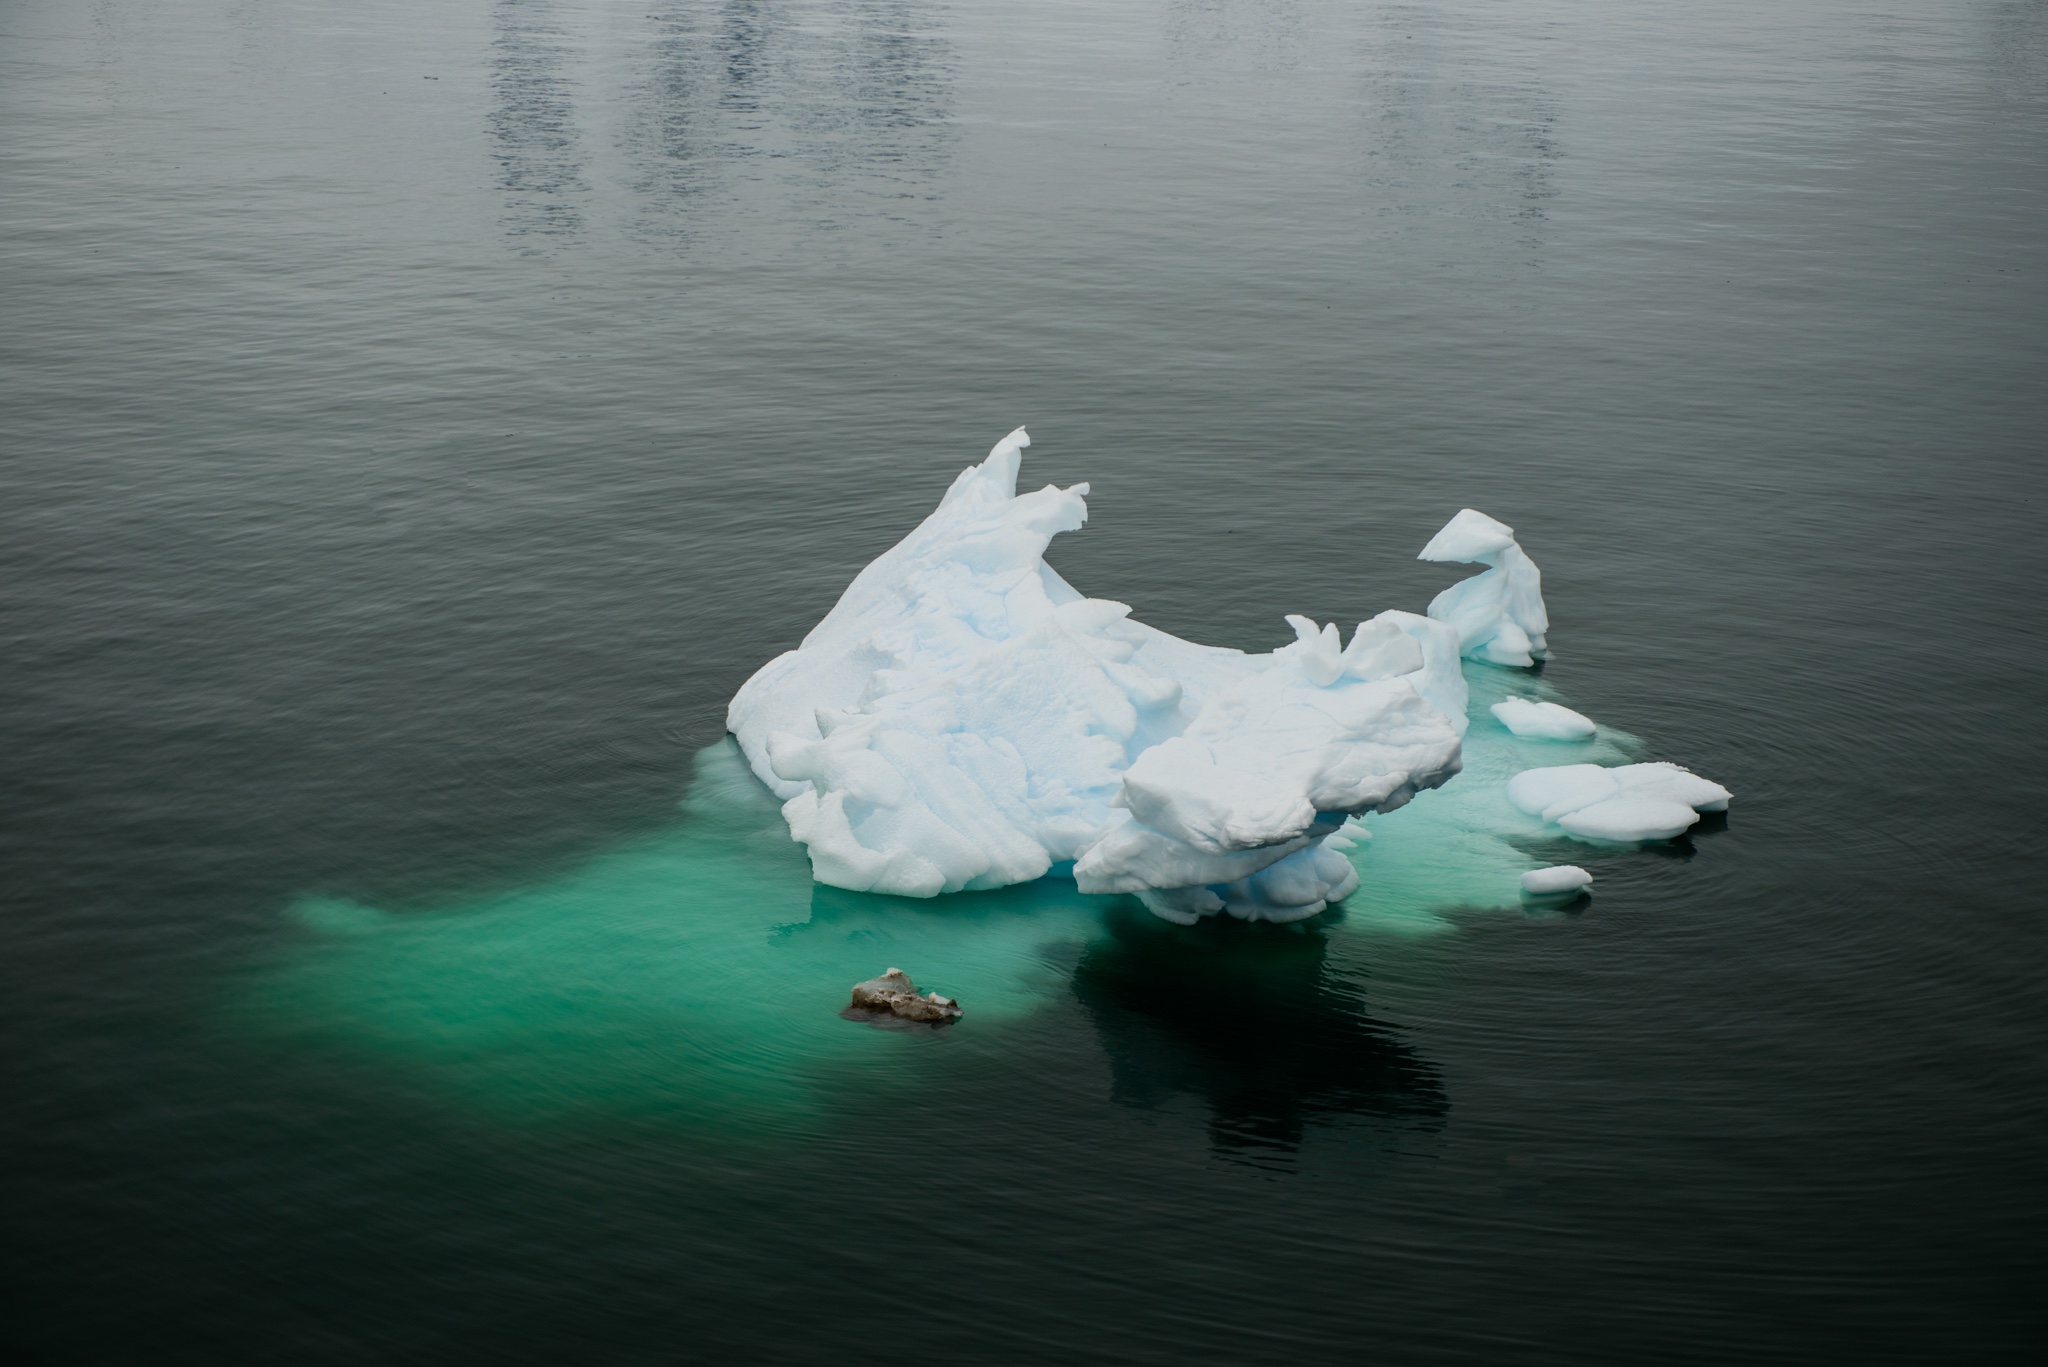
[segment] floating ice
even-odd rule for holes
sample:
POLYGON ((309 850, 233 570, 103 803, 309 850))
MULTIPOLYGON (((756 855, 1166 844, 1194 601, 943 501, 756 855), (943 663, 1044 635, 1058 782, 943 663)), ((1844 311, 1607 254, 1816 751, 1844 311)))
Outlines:
POLYGON ((1550 897, 1579 892, 1590 886, 1593 881, 1592 875, 1584 869, 1574 865, 1559 865, 1528 871, 1521 876, 1520 885, 1524 892, 1533 896, 1550 897))
MULTIPOLYGON (((689 1119, 748 1116, 733 1132, 757 1139, 761 1118, 802 1112, 820 1081, 879 1064, 873 1037, 814 1007, 887 958, 938 965, 983 1022, 1014 1020, 1065 989, 1041 949, 1100 935, 1104 908, 1087 890, 1128 886, 1164 920, 1222 914, 1282 921, 1312 914, 1366 880, 1341 933, 1438 934, 1454 927, 1444 909, 1552 905, 1574 894, 1519 891, 1537 817, 1596 838, 1638 839, 1680 830, 1729 800, 1726 790, 1669 765, 1631 765, 1641 746, 1606 725, 1571 754, 1603 763, 1526 770, 1545 744, 1482 725, 1461 743, 1468 696, 1456 627, 1411 613, 1382 612, 1344 644, 1333 629, 1297 619, 1295 643, 1261 656, 1189 644, 1129 620, 1123 605, 1084 599, 1041 563, 1050 536, 1082 524, 1084 487, 1014 496, 1021 430, 960 479, 926 523, 863 572, 800 648, 768 664, 735 697, 728 718, 738 736, 700 751, 682 823, 544 882, 401 914, 315 897, 293 907, 301 942, 250 986, 246 1014, 299 1040, 312 1028, 431 1072, 438 1092, 514 1114, 617 1106, 689 1119), (1001 883, 933 905, 839 891, 839 887, 924 893, 1001 883), (1392 807, 1456 770, 1452 783, 1364 826, 1340 812, 1392 807), (678 984, 678 962, 721 985, 714 993, 678 984), (1036 877, 1075 861, 1076 880, 1036 877)), ((1480 708, 1529 690, 1526 675, 1475 663, 1468 684, 1480 708)), ((1567 871, 1535 872, 1532 889, 1567 871)))
POLYGON ((1545 638, 1549 623, 1542 597, 1540 571, 1515 540, 1512 528, 1480 512, 1465 508, 1434 536, 1417 558, 1430 561, 1485 564, 1490 568, 1441 592, 1430 604, 1427 616, 1455 627, 1462 655, 1495 664, 1525 667, 1549 656, 1545 638))
POLYGON ((1524 812, 1555 824, 1574 836, 1620 843, 1674 837, 1695 824, 1701 812, 1726 811, 1732 795, 1726 788, 1670 763, 1642 763, 1609 768, 1588 764, 1531 769, 1518 774, 1506 785, 1509 802, 1524 812))
POLYGON ((964 1012, 954 1000, 941 996, 935 991, 920 995, 913 981, 899 968, 891 967, 883 975, 857 983, 852 987, 849 1013, 886 1014, 917 1022, 944 1023, 959 1019, 964 1012))
POLYGON ((1069 861, 1081 891, 1137 893, 1166 920, 1190 920, 1218 912, 1279 922, 1311 916, 1356 887, 1357 875, 1330 838, 1348 814, 1391 810, 1458 773, 1466 700, 1456 627, 1432 618, 1390 611, 1359 625, 1346 643, 1336 627, 1289 616, 1297 640, 1265 655, 1193 644, 1130 619, 1127 605, 1083 597, 1042 561, 1051 537, 1085 522, 1087 485, 1016 494, 1016 475, 1027 436, 1021 427, 955 480, 934 513, 866 568, 799 647, 766 664, 733 698, 727 720, 754 770, 782 800, 790 833, 807 847, 816 879, 843 888, 923 897, 1030 881, 1069 861))
POLYGON ((1578 712, 1555 703, 1518 698, 1508 698, 1491 706, 1489 710, 1513 734, 1523 738, 1567 741, 1590 740, 1597 732, 1596 724, 1578 712))

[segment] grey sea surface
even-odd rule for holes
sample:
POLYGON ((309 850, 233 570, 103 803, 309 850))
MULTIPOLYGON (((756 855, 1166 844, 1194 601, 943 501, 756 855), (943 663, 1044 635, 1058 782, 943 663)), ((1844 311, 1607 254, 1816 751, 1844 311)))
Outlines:
MULTIPOLYGON (((0 13, 0 1168, 9 1227, 0 1347, 45 1364, 827 1362, 878 1349, 950 1363, 2019 1363, 2048 1343, 2048 1071, 2042 492, 2048 433, 2048 6, 2037 0, 1770 3, 814 0, 12 0, 0 13), (1291 611, 1344 622, 1424 603, 1457 575, 1413 555, 1463 505, 1508 521, 1544 570, 1560 696, 1738 794, 1725 823, 1601 866, 1592 904, 1570 916, 1447 906, 1438 934, 1359 934, 1373 889, 1304 933, 1163 924, 1014 898, 957 912, 1044 933, 1036 1008, 863 1040, 865 1073, 774 1055, 803 1105, 727 1116, 691 1091, 632 1012, 559 1054, 552 1033, 663 994, 716 996, 721 965, 609 942, 547 900, 633 860, 632 896, 718 856, 720 827, 678 813, 737 684, 800 636, 966 465, 1023 422, 1026 483, 1091 481, 1091 522, 1050 557, 1074 584, 1191 639, 1267 650, 1291 611), (386 919, 430 950, 320 977, 322 935, 374 947, 386 919)), ((798 925, 857 944, 935 910, 799 886, 798 925)), ((792 866, 768 815, 732 837, 722 879, 792 866)))

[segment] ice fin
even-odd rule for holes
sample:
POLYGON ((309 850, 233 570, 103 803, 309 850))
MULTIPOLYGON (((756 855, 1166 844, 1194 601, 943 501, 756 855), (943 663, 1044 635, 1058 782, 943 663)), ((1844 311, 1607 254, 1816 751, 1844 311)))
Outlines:
POLYGON ((1548 617, 1542 596, 1540 571, 1515 540, 1512 528, 1469 507, 1463 510, 1434 536, 1418 558, 1426 561, 1487 564, 1489 569, 1440 593, 1430 604, 1428 617, 1451 624, 1459 633, 1461 654, 1496 664, 1527 666, 1547 657, 1548 617))

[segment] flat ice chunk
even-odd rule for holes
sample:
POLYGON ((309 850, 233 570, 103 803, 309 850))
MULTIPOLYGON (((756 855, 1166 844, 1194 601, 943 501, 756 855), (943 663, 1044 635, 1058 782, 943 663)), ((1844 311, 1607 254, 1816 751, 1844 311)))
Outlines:
POLYGON ((1578 712, 1555 703, 1518 698, 1510 698, 1492 705, 1489 710, 1513 734, 1522 738, 1567 741, 1592 739, 1598 730, 1596 724, 1578 712))
POLYGON ((1590 886, 1594 877, 1580 866, 1560 865, 1529 871, 1521 876, 1520 885, 1523 892, 1538 896, 1553 896, 1581 891, 1590 886))
POLYGON ((1019 428, 955 480, 936 511, 864 570, 798 648, 766 664, 733 697, 727 720, 755 772, 784 800, 784 817, 822 883, 917 897, 1028 881, 1069 860, 1082 891, 1138 893, 1167 920, 1219 913, 1282 921, 1312 915, 1357 884, 1341 848, 1323 844, 1348 814, 1391 810, 1459 772, 1466 699, 1454 627, 1416 614, 1389 612, 1358 625, 1347 642, 1336 625, 1289 617, 1295 640, 1265 655, 1197 645, 1132 620, 1125 604, 1083 597, 1042 560, 1052 536, 1084 524, 1086 485, 1016 494, 1016 477, 1028 436, 1019 428))
POLYGON ((1531 769, 1518 774, 1507 783, 1506 794, 1512 804, 1529 815, 1553 822, 1560 816, 1611 797, 1621 791, 1613 770, 1594 764, 1579 764, 1531 769))
POLYGON ((1526 667, 1549 656, 1546 639, 1548 619, 1542 596, 1540 571, 1515 540, 1513 529, 1481 512, 1465 508, 1432 538, 1418 558, 1427 561, 1487 564, 1488 570, 1442 591, 1430 604, 1427 616, 1454 626, 1459 635, 1461 652, 1468 657, 1496 664, 1526 667))
POLYGON ((1587 839, 1623 842, 1671 838, 1693 825, 1701 812, 1726 810, 1732 796, 1725 788, 1673 764, 1657 762, 1605 768, 1590 763, 1525 770, 1510 780, 1505 793, 1518 809, 1587 839))
POLYGON ((1699 819, 1699 814, 1687 804, 1652 795, 1626 793, 1561 816, 1556 823, 1570 834, 1596 839, 1620 842, 1665 839, 1681 834, 1699 819))

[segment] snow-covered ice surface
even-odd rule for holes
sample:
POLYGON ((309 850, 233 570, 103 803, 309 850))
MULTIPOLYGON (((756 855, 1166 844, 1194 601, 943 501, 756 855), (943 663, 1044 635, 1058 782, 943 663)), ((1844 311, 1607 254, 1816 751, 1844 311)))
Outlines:
MULTIPOLYGON (((1505 843, 1537 819, 1535 831, 1621 841, 1675 835, 1697 817, 1673 783, 1622 778, 1597 795, 1579 778, 1535 806, 1506 800, 1526 739, 1587 743, 1591 760, 1631 758, 1619 732, 1602 749, 1591 721, 1524 688, 1488 704, 1499 726, 1473 735, 1462 657, 1489 665, 1529 667, 1549 653, 1539 571, 1504 523, 1464 509, 1427 544, 1421 558, 1488 566, 1435 598, 1427 616, 1391 610, 1358 625, 1347 641, 1336 625, 1287 616, 1296 640, 1264 655, 1196 644, 1143 625, 1125 604, 1082 596, 1043 561, 1051 537, 1084 524, 1086 485, 1015 492, 1026 435, 1020 428, 955 480, 936 510, 901 542, 869 565, 797 648, 766 664, 733 697, 727 721, 754 771, 781 801, 790 833, 806 847, 817 881, 846 889, 917 897, 998 888, 1068 871, 1083 894, 1132 893, 1163 919, 1187 922, 1218 913, 1282 922, 1313 916, 1359 887, 1363 813, 1391 814, 1468 770, 1401 827, 1437 825, 1437 838, 1506 850, 1491 876, 1510 889, 1527 859, 1505 843), (1584 789, 1586 811, 1556 805, 1584 789)), ((1548 780, 1525 775, 1514 782, 1549 794, 1548 780)))
POLYGON ((1641 763, 1616 767, 1581 764, 1533 769, 1516 776, 1507 786, 1507 797, 1518 809, 1581 838, 1614 842, 1631 842, 1671 838, 1691 827, 1703 813, 1726 811, 1732 795, 1722 786, 1669 763, 1641 763))
POLYGON ((727 720, 756 773, 781 798, 792 835, 807 847, 818 880, 847 889, 917 896, 1009 886, 1067 865, 1083 893, 1135 893, 1167 920, 1221 912, 1278 922, 1314 915, 1357 883, 1348 861, 1321 843, 1352 813, 1392 810, 1457 773, 1465 700, 1452 627, 1408 612, 1385 612, 1351 632, 1289 616, 1296 640, 1266 655, 1196 644, 1133 621, 1125 604, 1082 596, 1042 560, 1051 537, 1083 525, 1087 485, 1015 493, 1025 434, 1020 428, 956 479, 937 509, 903 541, 868 566, 800 646, 765 665, 734 697, 727 720))

